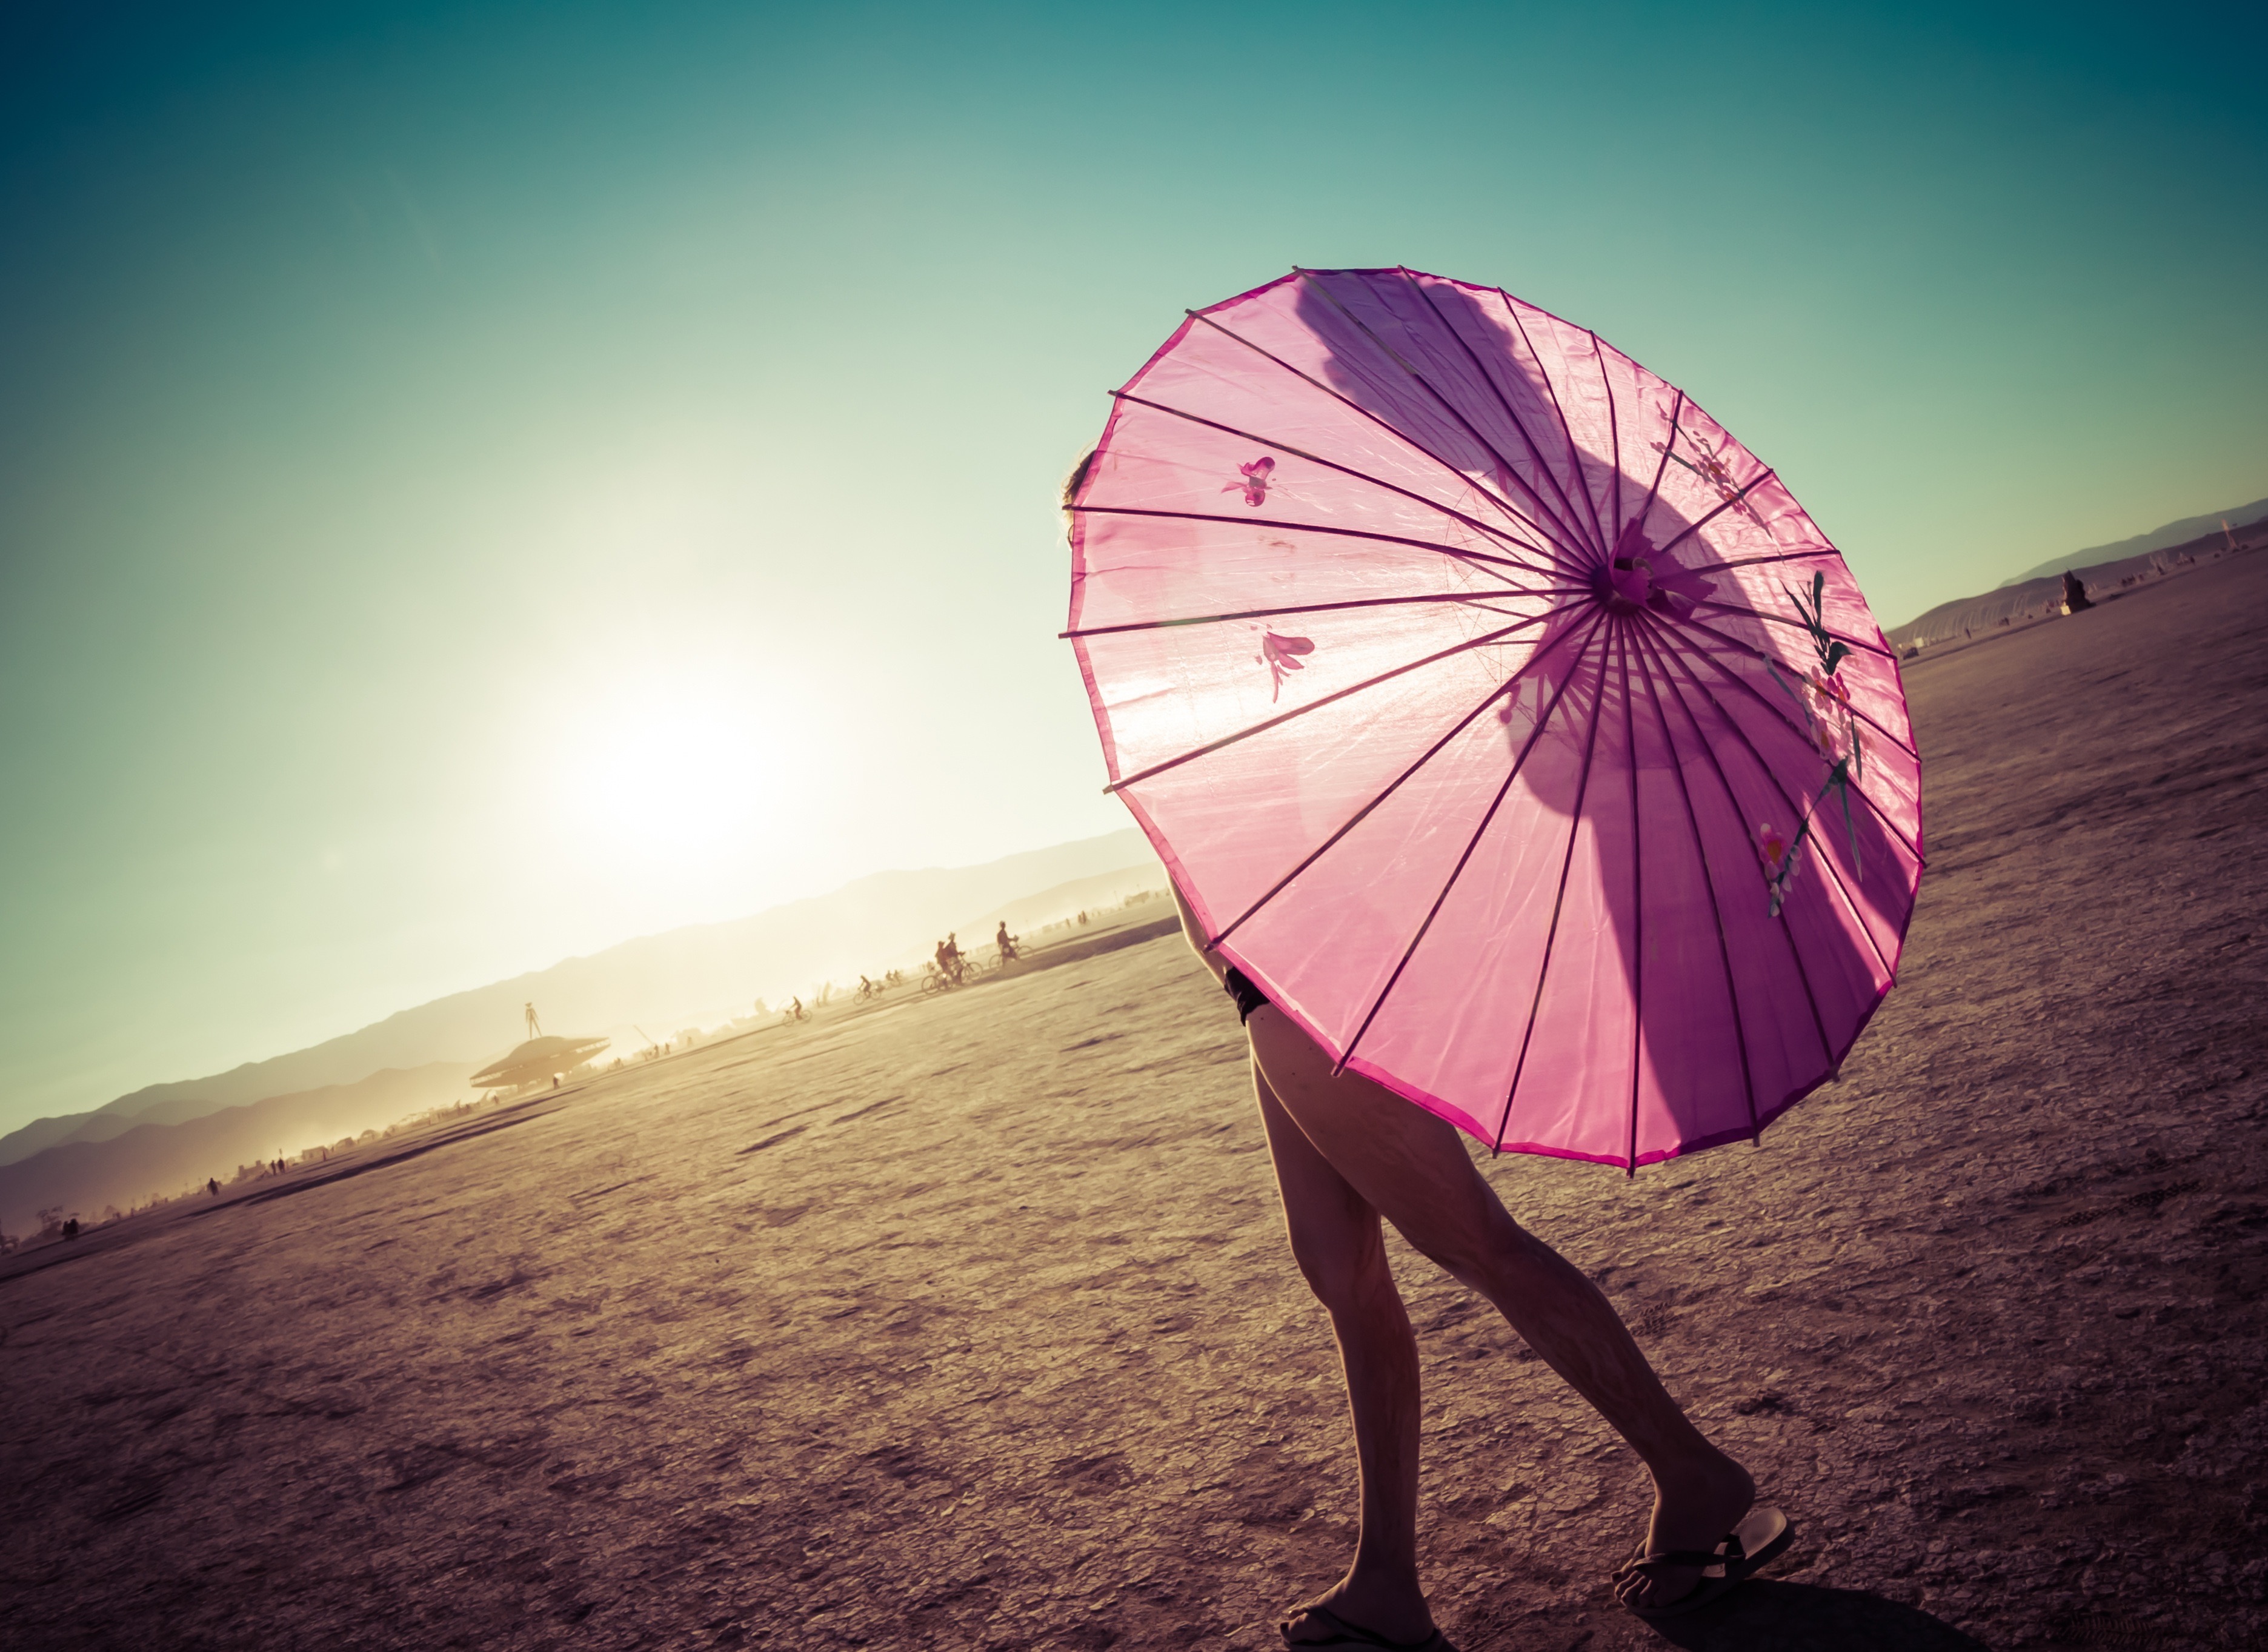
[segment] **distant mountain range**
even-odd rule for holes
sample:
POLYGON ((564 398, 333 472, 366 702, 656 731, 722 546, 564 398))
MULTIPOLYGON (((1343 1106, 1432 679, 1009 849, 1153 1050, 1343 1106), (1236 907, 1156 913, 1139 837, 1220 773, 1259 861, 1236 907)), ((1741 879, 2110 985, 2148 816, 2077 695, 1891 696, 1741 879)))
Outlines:
POLYGON ((19 1237, 36 1230, 36 1210, 53 1206, 95 1221, 107 1206, 125 1210, 212 1177, 226 1184, 240 1167, 360 1134, 464 1096, 468 1065, 438 1063, 412 1069, 379 1071, 354 1083, 222 1108, 189 1119, 83 1114, 79 1120, 102 1121, 0 1167, 0 1230, 19 1237))
POLYGON ((972 867, 885 872, 745 918, 632 939, 600 952, 417 1006, 324 1043, 206 1077, 150 1085, 88 1112, 37 1120, 0 1138, 0 1217, 11 1223, 58 1200, 37 1190, 100 1186, 100 1200, 124 1207, 188 1178, 232 1173, 236 1164, 328 1139, 326 1130, 351 1134, 465 1094, 464 1079, 524 1038, 523 1003, 534 1002, 548 1032, 615 1038, 620 1048, 749 1016, 760 995, 774 999, 915 962, 950 930, 976 945, 1005 917, 1018 930, 1162 885, 1162 874, 1142 834, 1132 828, 972 867), (225 1112, 258 1115, 203 1131, 180 1132, 225 1112), (259 1143, 232 1158, 239 1134, 259 1143))
POLYGON ((2219 528, 2225 520, 2233 529, 2268 518, 2268 497, 2224 510, 2169 523, 2146 533, 2114 543, 2085 548, 2050 560, 2000 583, 1999 589, 2088 566, 2115 562, 2186 543, 2219 528))

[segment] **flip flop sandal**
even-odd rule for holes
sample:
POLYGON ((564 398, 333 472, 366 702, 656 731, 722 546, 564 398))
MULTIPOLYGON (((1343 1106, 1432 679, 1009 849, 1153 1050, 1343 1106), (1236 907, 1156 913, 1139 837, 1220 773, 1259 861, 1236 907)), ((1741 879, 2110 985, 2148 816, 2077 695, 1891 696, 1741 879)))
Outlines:
POLYGON ((1760 1508, 1752 1509, 1712 1552, 1679 1551, 1640 1554, 1615 1573, 1616 1580, 1635 1570, 1656 1576, 1660 1570, 1700 1568, 1703 1575, 1691 1590, 1667 1605, 1642 1605, 1623 1603, 1634 1615, 1649 1619, 1678 1616, 1716 1600, 1786 1552, 1793 1541, 1794 1527, 1778 1509, 1760 1508))
POLYGON ((1300 1648, 1385 1648, 1388 1652, 1456 1652, 1437 1626, 1425 1638, 1413 1641, 1395 1641, 1344 1619, 1320 1604, 1303 1606, 1277 1625, 1286 1646, 1300 1648), (1327 1639, 1293 1641, 1290 1631, 1303 1619, 1314 1619, 1332 1632, 1327 1639))

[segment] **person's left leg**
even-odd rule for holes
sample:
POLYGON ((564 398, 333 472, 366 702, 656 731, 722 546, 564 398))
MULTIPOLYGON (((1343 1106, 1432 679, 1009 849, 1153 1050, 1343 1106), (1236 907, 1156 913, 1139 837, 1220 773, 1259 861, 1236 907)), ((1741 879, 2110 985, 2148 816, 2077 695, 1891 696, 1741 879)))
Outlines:
MULTIPOLYGON (((1421 1252, 1488 1298, 1539 1355, 1591 1403, 1643 1458, 1654 1481, 1656 1502, 1646 1540, 1649 1553, 1709 1551, 1751 1507, 1756 1487, 1743 1468, 1701 1435, 1667 1391, 1602 1292, 1580 1271, 1513 1220, 1473 1165, 1454 1127, 1358 1075, 1333 1072, 1330 1057, 1275 1006, 1263 1005, 1247 1022, 1256 1065, 1278 1107, 1319 1158, 1421 1252)), ((1654 1575, 1627 1573, 1617 1580, 1617 1593, 1630 1604, 1658 1608, 1681 1597, 1699 1582, 1698 1568, 1658 1568, 1654 1575)))
MULTIPOLYGON (((1324 1158, 1284 1108, 1255 1064, 1255 1084, 1281 1194, 1291 1246, 1300 1271, 1331 1319, 1349 1396, 1359 1471, 1359 1527, 1355 1558, 1339 1582, 1310 1603, 1393 1642, 1423 1643, 1432 1629, 1415 1560, 1419 1446, 1419 1367, 1414 1336, 1388 1263, 1378 1212, 1324 1158)), ((1328 1619, 1294 1612, 1285 1631, 1293 1645, 1335 1639, 1328 1619)))

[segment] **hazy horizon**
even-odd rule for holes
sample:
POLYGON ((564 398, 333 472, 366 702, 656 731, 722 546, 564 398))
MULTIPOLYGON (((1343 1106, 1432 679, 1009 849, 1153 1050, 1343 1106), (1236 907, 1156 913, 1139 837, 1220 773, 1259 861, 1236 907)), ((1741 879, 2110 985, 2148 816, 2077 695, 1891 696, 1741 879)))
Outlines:
POLYGON ((1068 580, 1054 494, 1123 382, 1182 318, 1291 267, 1403 263, 1501 286, 1583 323, 1683 388, 1778 471, 1846 556, 1887 628, 2056 554, 2268 492, 2268 316, 2257 300, 2268 123, 2248 77, 2262 26, 2236 13, 2009 9, 1438 8, 1409 18, 1351 9, 510 6, 70 10, 0 24, 0 194, 11 226, 0 280, 0 754, 12 780, 0 818, 0 1129, 181 1075, 215 1071, 633 936, 767 909, 891 866, 961 866, 1122 828, 1062 626, 1068 580))

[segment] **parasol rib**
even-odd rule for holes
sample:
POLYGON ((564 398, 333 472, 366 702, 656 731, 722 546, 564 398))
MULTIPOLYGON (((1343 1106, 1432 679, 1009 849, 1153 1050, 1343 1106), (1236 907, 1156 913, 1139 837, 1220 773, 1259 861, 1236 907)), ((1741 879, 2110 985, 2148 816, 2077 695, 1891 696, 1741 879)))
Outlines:
MULTIPOLYGON (((1343 1070, 1410 962, 1491 822, 1581 665, 1580 654, 1575 667, 1559 684, 1508 772, 1410 942, 1334 1066, 1334 1074, 1343 1070)), ((1583 650, 1587 654, 1589 632, 1583 650)), ((1598 625, 1594 620, 1591 632, 1595 633, 1598 625)))
POLYGON ((1764 471, 1705 514, 1656 548, 1656 554, 1664 554, 1727 510, 1742 503, 1749 492, 1774 477, 1776 473, 1768 467, 1764 471))
POLYGON ((1601 686, 1593 706, 1593 715, 1577 790, 1570 813, 1568 838, 1531 1006, 1492 1151, 1500 1152, 1521 1080, 1554 951, 1572 862, 1580 829, 1604 701, 1602 664, 1601 686))
MULTIPOLYGON (((1449 592, 1344 600, 1089 628, 1057 633, 1058 640, 1073 640, 1102 635, 1298 614, 1384 606, 1447 603, 1462 604, 1513 618, 1513 611, 1489 606, 1487 598, 1494 593, 1449 592)), ((1536 596, 1572 596, 1587 594, 1585 588, 1562 587, 1516 593, 1536 596)))
MULTIPOLYGON (((1550 373, 1534 345, 1517 308, 1506 293, 1506 305, 1549 393, 1555 415, 1558 418, 1587 510, 1592 518, 1594 531, 1603 540, 1603 531, 1590 489, 1588 472, 1583 461, 1583 451, 1574 438, 1550 373)), ((1564 346, 1561 350, 1563 372, 1567 371, 1564 346)), ((1605 554, 1609 547, 1602 544, 1602 554, 1605 554)))
MULTIPOLYGON (((1774 666, 1786 665, 1784 662, 1738 637, 1723 633, 1712 627, 1687 618, 1681 621, 1685 627, 1707 635, 1759 661, 1774 666)), ((1891 731, 1858 707, 1852 706, 1852 714, 1878 733, 1895 748, 1918 762, 1919 755, 1910 743, 1891 731)), ((1785 711, 1756 689, 1743 683, 1793 728, 1793 719, 1787 719, 1785 711)))
POLYGON ((1631 1075, 1626 1176, 1634 1176, 1637 1166, 1637 1144, 1644 1020, 1645 957, 1643 859, 1638 792, 1639 774, 1635 734, 1634 701, 1629 678, 1630 628, 1626 623, 1616 628, 1625 722, 1625 738, 1629 765, 1633 932, 1633 951, 1631 963, 1632 983, 1632 1027, 1631 1046, 1631 1075))
POLYGON ((1306 532, 1395 545, 1437 552, 1460 562, 1483 564, 1480 569, 1505 581, 1507 591, 1525 592, 1528 588, 1516 584, 1486 564, 1499 564, 1546 578, 1569 578, 1569 571, 1554 568, 1536 568, 1519 562, 1417 539, 1340 526, 1203 512, 1169 510, 1130 506, 1076 505, 1065 508, 1072 515, 1105 515, 1214 523, 1292 532, 1306 532))
MULTIPOLYGON (((1572 628, 1541 646, 1532 657, 1494 688, 1380 793, 1349 819, 1242 913, 1210 939, 1216 944, 1251 918, 1403 785, 1491 705, 1576 632, 1572 628)), ((1594 617, 1589 629, 1594 629, 1598 621, 1594 617)))
MULTIPOLYGON (((1694 732, 1695 743, 1706 759, 1736 819, 1744 821, 1747 814, 1724 768, 1712 745, 1702 729, 1698 718, 1667 668, 1663 677, 1694 732)), ((1777 925, 1787 946, 1791 965, 1801 984, 1824 1059, 1831 1064, 1836 1060, 1832 1039, 1828 1034, 1807 967, 1790 926, 1784 921, 1777 925)), ((1705 695, 1729 726, 1731 720, 1694 678, 1695 688, 1705 695)), ((1758 760, 1768 777, 1771 771, 1758 760)), ((1660 641, 1659 627, 1654 628, 1655 640, 1660 641)), ((1755 1123, 1752 1111, 1752 1128, 1760 1129, 1755 1123)))
POLYGON ((1191 760, 1210 754, 1358 693, 1447 658, 1498 642, 1515 632, 1548 620, 1576 606, 1571 603, 1437 652, 1330 694, 1231 735, 1152 766, 1104 788, 1105 796, 1117 792, 1191 760))
MULTIPOLYGON (((1715 660, 1705 648, 1690 650, 1694 657, 1708 660, 1715 670, 1764 706, 1769 713, 1808 745, 1812 742, 1808 731, 1799 727, 1782 705, 1765 695, 1756 686, 1715 660)), ((1925 859, 1918 847, 1862 786, 1852 781, 1850 787, 1886 829, 1894 834, 1898 844, 1920 864, 1925 859)), ((1737 648, 1756 658, 1777 664, 1770 657, 1709 627, 1695 625, 1691 628, 1737 648)), ((1853 707, 1853 713, 1879 731, 1896 748, 1918 762, 1918 753, 1853 707)))
POLYGON ((1222 334, 1278 366, 1392 435, 1403 447, 1427 459, 1458 479, 1462 485, 1501 508, 1506 515, 1550 543, 1557 554, 1579 561, 1584 547, 1565 544, 1539 521, 1414 440, 1380 416, 1228 328, 1200 313, 1192 312, 1193 319, 1203 320, 1222 334))
MULTIPOLYGON (((1746 729, 1721 708, 1714 694, 1698 680, 1697 673, 1692 672, 1686 651, 1680 647, 1674 635, 1657 628, 1669 655, 1682 664, 1694 678, 1696 688, 1705 695, 1762 768, 1797 820, 1803 819, 1811 805, 1799 803, 1786 792, 1777 770, 1769 764, 1749 738, 1746 729)), ((1895 970, 1874 935, 1873 927, 1859 911, 1856 900, 1846 885, 1835 860, 1822 848, 1815 852, 1853 921, 1866 937, 1886 976, 1895 978, 1895 970)), ((1709 661, 1719 672, 1763 701, 1764 697, 1737 675, 1726 671, 1720 663, 1709 661)), ((1697 654, 1697 658, 1708 659, 1706 654, 1697 654)), ((1807 739, 1807 748, 1815 751, 1807 739)), ((1849 789, 1857 790, 1845 781, 1849 789)))
MULTIPOLYGON (((1711 598, 1694 598, 1694 607, 1707 608, 1809 633, 1810 628, 1800 620, 1711 598)), ((1872 642, 1822 627, 1830 640, 1842 642, 1853 650, 1872 653, 1884 658, 1895 657, 1894 651, 1881 643, 1872 642)))
POLYGON ((1789 550, 1769 555, 1762 555, 1721 561, 1692 571, 1705 573, 1767 564, 1778 564, 1828 556, 1840 556, 1830 545, 1807 550, 1789 550))
MULTIPOLYGON (((1702 831, 1684 772, 1683 760, 1651 669, 1642 664, 1641 672, 1659 722, 1702 869, 1704 888, 1707 892, 1741 1060, 1744 1093, 1749 1115, 1752 1142, 1760 1136, 1756 1095, 1748 1036, 1713 870, 1710 867, 1706 836, 1702 831)), ((1638 638, 1649 661, 1654 657, 1651 635, 1642 632, 1638 638)), ((1695 738, 1700 739, 1697 723, 1695 738)))
POLYGON ((1658 496, 1660 483, 1665 474, 1678 427, 1676 422, 1685 403, 1683 390, 1675 390, 1675 399, 1669 416, 1669 440, 1661 444, 1655 474, 1650 484, 1645 502, 1633 519, 1643 524, 1658 496))
MULTIPOLYGON (((1551 569, 1533 569, 1529 571, 1574 571, 1565 560, 1565 550, 1543 534, 1544 544, 1537 544, 1418 493, 1299 447, 1190 413, 1122 390, 1110 393, 1114 400, 1127 402, 1287 453, 1407 499, 1463 524, 1498 542, 1510 544, 1554 560, 1551 569)), ((1470 481, 1450 467, 1462 482, 1470 481)))
POLYGON ((1598 361, 1602 385, 1608 403, 1609 430, 1612 444, 1609 486, 1611 503, 1609 549, 1619 541, 1622 526, 1622 487, 1623 474, 1620 460, 1618 415, 1606 356, 1606 349, 1594 330, 1587 330, 1594 346, 1594 358, 1598 361))
MULTIPOLYGON (((1513 467, 1508 458, 1485 436, 1416 367, 1355 315, 1310 272, 1295 268, 1294 273, 1316 291, 1381 352, 1432 398, 1443 410, 1495 459, 1502 473, 1524 488, 1538 505, 1549 510, 1540 493, 1513 467)), ((1560 492, 1567 519, 1552 513, 1555 523, 1573 540, 1581 540, 1580 524, 1574 519, 1572 510, 1553 478, 1555 492, 1560 492)))
MULTIPOLYGON (((1400 272, 1435 317, 1465 352, 1526 444, 1534 461, 1558 496, 1562 509, 1572 519, 1574 509, 1548 459, 1508 397, 1462 334, 1434 304, 1430 295, 1406 268, 1400 272)), ((1498 453, 1499 459, 1511 473, 1510 462, 1498 453)), ((1534 494, 1533 484, 1523 483, 1534 494)), ((1489 444, 1491 453, 1497 452, 1493 444, 1489 444)))

